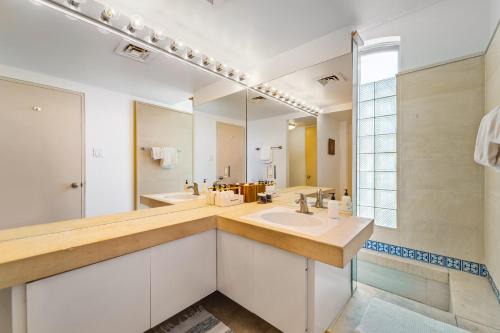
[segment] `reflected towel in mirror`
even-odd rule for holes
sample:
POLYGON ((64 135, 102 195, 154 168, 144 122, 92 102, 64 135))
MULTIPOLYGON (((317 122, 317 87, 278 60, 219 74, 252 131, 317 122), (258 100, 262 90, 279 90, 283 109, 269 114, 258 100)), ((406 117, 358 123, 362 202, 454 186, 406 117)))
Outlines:
POLYGON ((500 105, 485 115, 481 121, 477 136, 474 157, 475 162, 481 165, 495 168, 498 171, 500 171, 500 105))
POLYGON ((264 163, 272 163, 272 148, 269 146, 264 146, 260 148, 259 153, 259 159, 264 163))
POLYGON ((177 165, 178 161, 178 155, 177 150, 176 148, 168 147, 162 147, 161 152, 162 150, 162 158, 160 164, 161 167, 165 169, 171 169, 175 167, 177 165))

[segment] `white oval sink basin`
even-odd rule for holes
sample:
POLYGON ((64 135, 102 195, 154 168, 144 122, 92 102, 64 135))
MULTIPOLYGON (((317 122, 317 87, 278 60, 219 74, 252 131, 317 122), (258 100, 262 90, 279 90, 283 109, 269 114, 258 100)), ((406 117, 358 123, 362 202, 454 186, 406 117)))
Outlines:
POLYGON ((316 218, 313 216, 300 213, 286 212, 268 212, 270 213, 265 213, 260 216, 262 219, 272 223, 289 226, 300 227, 316 227, 320 226, 325 223, 320 219, 316 218))
POLYGON ((164 195, 165 200, 166 199, 177 200, 193 200, 201 197, 190 193, 174 193, 172 194, 168 194, 164 195))

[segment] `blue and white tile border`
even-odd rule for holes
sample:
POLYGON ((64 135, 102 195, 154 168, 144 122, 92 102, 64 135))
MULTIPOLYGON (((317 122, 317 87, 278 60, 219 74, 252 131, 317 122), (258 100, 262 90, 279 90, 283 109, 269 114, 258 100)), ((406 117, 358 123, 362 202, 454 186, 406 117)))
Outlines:
POLYGON ((487 267, 483 264, 433 253, 390 244, 372 240, 368 240, 363 246, 363 248, 374 251, 396 256, 407 259, 414 260, 439 266, 451 269, 458 270, 487 278, 500 304, 500 292, 492 278, 488 272, 487 267))

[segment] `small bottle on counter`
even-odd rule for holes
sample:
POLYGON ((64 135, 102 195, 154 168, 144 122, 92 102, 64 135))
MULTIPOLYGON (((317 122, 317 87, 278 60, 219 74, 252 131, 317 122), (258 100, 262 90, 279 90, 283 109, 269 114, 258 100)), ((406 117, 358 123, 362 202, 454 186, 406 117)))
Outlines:
POLYGON ((187 179, 185 180, 184 189, 183 188, 184 192, 189 192, 189 190, 188 186, 189 188, 188 181, 187 179))

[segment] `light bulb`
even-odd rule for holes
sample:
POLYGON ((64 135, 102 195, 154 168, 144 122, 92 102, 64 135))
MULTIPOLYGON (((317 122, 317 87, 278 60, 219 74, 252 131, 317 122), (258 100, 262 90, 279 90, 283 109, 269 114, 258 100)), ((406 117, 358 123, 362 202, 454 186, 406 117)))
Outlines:
POLYGON ((200 52, 196 49, 193 49, 188 47, 186 50, 186 57, 191 60, 197 57, 199 53, 200 52))
POLYGON ((202 64, 205 66, 209 66, 211 63, 210 59, 212 59, 204 55, 203 57, 202 55, 202 64))
POLYGON ((224 70, 225 67, 226 66, 220 63, 217 63, 216 68, 217 72, 220 72, 224 70))
POLYGON ((157 43, 162 40, 165 39, 166 36, 164 32, 160 30, 155 30, 151 33, 150 40, 153 43, 157 43))
POLYGON ((100 19, 101 21, 105 23, 110 23, 111 20, 115 20, 119 18, 120 15, 118 11, 113 8, 109 7, 107 7, 101 12, 100 19))
POLYGON ((234 75, 236 74, 234 69, 229 69, 228 72, 228 76, 232 78, 232 77, 236 76, 234 75))
POLYGON ((128 31, 129 32, 133 34, 137 31, 141 30, 144 28, 144 24, 141 17, 137 15, 134 15, 130 17, 130 21, 126 28, 128 31))
POLYGON ((171 42, 169 47, 172 52, 176 52, 177 51, 179 47, 177 43, 174 41, 171 42))
POLYGON ((77 10, 81 7, 79 6, 87 1, 85 0, 67 0, 67 4, 72 8, 76 10, 77 10))
POLYGON ((247 79, 247 75, 243 73, 242 72, 239 76, 239 80, 241 81, 245 81, 247 79))

